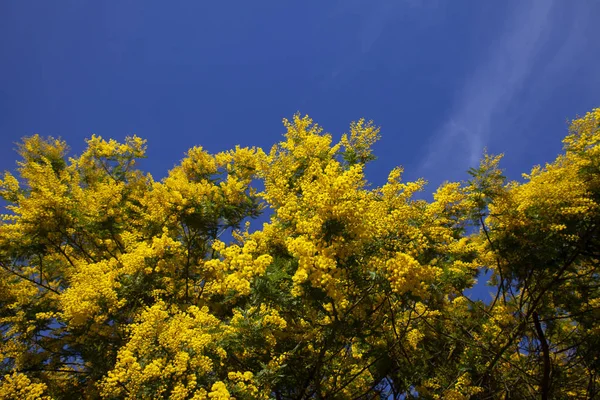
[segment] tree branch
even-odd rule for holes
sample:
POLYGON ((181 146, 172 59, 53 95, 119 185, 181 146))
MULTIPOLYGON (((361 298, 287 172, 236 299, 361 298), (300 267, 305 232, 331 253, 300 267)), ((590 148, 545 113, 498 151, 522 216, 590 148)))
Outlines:
POLYGON ((537 335, 540 342, 542 348, 543 358, 543 375, 541 384, 541 388, 542 400, 547 400, 549 395, 550 383, 550 373, 551 365, 550 360, 549 347, 539 320, 538 312, 533 312, 532 316, 534 323, 537 335))

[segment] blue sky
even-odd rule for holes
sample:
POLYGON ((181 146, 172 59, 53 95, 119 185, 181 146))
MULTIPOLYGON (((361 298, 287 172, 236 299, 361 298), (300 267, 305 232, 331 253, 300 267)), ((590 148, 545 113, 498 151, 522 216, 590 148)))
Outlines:
POLYGON ((212 152, 227 149, 237 144, 270 147, 283 134, 281 119, 298 111, 309 114, 337 138, 352 121, 364 116, 382 126, 382 139, 375 147, 379 159, 368 168, 369 179, 381 184, 389 170, 398 164, 405 166, 407 180, 423 176, 431 182, 430 191, 444 180, 466 179, 465 171, 477 162, 484 146, 494 153, 506 152, 504 165, 510 178, 517 178, 535 164, 552 160, 560 150, 568 120, 600 104, 600 44, 594 24, 600 12, 600 2, 544 0, 495 2, 418 0, 376 1, 371 0, 220 2, 188 1, 1 1, 0 5, 0 170, 14 168, 14 142, 33 133, 65 137, 75 153, 83 148, 85 138, 93 134, 120 139, 133 133, 148 139, 149 157, 143 166, 159 178, 180 159, 189 147, 200 144, 212 152))
POLYGON ((445 180, 467 179, 466 170, 477 163, 484 147, 493 153, 505 153, 504 166, 509 177, 516 180, 533 165, 553 160, 560 151, 568 120, 600 105, 600 43, 596 25, 600 9, 598 1, 439 1, 435 0, 243 1, 46 1, 4 0, 0 4, 0 170, 15 168, 14 144, 23 136, 36 133, 64 137, 76 154, 93 133, 120 140, 134 133, 148 140, 148 158, 142 165, 158 179, 180 160, 188 148, 199 144, 214 153, 241 144, 270 148, 284 133, 280 120, 299 111, 310 115, 338 139, 352 121, 364 117, 382 126, 382 137, 375 150, 379 159, 368 168, 368 177, 377 184, 383 183, 390 169, 403 164, 407 180, 424 177, 431 182, 429 192, 445 180))

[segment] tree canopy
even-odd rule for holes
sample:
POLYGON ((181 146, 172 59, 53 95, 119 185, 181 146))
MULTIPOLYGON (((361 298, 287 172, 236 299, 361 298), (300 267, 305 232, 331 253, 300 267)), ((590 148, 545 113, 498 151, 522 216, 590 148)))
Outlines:
POLYGON ((370 147, 379 137, 379 128, 363 119, 353 123, 338 144, 307 116, 284 120, 285 138, 269 151, 240 147, 213 155, 196 146, 160 182, 137 168, 136 161, 145 156, 145 141, 135 135, 121 143, 92 135, 83 154, 69 158, 67 144, 58 138, 26 137, 19 146, 18 168, 0 179, 0 193, 6 204, 0 227, 0 399, 91 398, 122 399, 391 399, 504 399, 591 398, 600 394, 600 206, 600 108, 572 122, 562 153, 551 163, 533 168, 522 182, 508 182, 500 168, 500 156, 485 155, 469 181, 442 184, 430 202, 413 196, 424 189, 426 181, 402 182, 402 168, 392 169, 384 185, 372 188, 364 177, 365 164, 375 159, 370 147), (489 286, 498 293, 488 301, 472 299, 464 293, 482 276, 491 276, 489 286), (270 209, 267 223, 253 220, 270 209))

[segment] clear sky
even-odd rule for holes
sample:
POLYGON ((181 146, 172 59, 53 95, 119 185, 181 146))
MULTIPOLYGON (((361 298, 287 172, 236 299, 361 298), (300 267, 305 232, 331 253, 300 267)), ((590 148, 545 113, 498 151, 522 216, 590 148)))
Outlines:
POLYGON ((466 179, 465 171, 478 160, 484 145, 493 153, 506 152, 504 165, 510 177, 517 178, 534 164, 552 160, 561 148, 560 140, 566 133, 566 121, 600 104, 600 43, 596 25, 600 10, 599 1, 439 1, 435 0, 243 1, 46 1, 7 0, 0 2, 0 171, 15 166, 14 141, 34 133, 64 137, 76 153, 93 133, 119 140, 133 133, 148 139, 149 159, 143 166, 159 178, 181 158, 187 149, 199 144, 211 151, 225 150, 237 144, 270 147, 283 134, 281 119, 298 111, 309 114, 337 139, 351 121, 364 116, 382 126, 382 139, 375 148, 379 159, 368 170, 369 178, 380 184, 393 166, 403 164, 408 179, 423 176, 431 181, 431 189, 444 180, 466 179))
POLYGON ((597 26, 600 2, 591 0, 487 1, 388 0, 288 1, 107 1, 56 0, 52 1, 4 0, 0 2, 0 170, 15 168, 14 146, 21 137, 36 133, 63 137, 77 154, 93 133, 120 140, 134 133, 148 140, 148 158, 142 166, 159 179, 181 159, 188 148, 199 144, 214 153, 241 144, 270 148, 284 133, 280 120, 297 112, 307 113, 338 139, 350 122, 364 116, 382 126, 382 140, 375 146, 378 159, 367 170, 368 178, 380 185, 394 165, 404 165, 407 179, 426 178, 431 182, 429 192, 444 180, 467 179, 466 170, 477 163, 485 145, 491 153, 506 153, 504 164, 508 177, 517 179, 533 165, 555 159, 567 130, 567 120, 600 105, 600 43, 597 26))

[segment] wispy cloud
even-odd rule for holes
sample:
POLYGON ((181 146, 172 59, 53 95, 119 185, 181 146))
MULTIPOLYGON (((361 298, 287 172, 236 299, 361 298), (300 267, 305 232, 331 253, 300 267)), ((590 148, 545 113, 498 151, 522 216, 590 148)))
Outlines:
POLYGON ((513 11, 513 16, 506 24, 504 30, 494 44, 490 46, 482 59, 457 95, 449 117, 431 138, 424 160, 420 167, 420 174, 424 176, 435 176, 435 171, 443 170, 446 177, 458 180, 464 171, 477 163, 488 140, 494 130, 495 117, 502 113, 521 89, 532 72, 536 60, 549 36, 552 10, 554 5, 552 0, 540 0, 521 3, 519 7, 513 11))
MULTIPOLYGON (((341 58, 330 74, 332 79, 344 74, 349 76, 369 61, 368 54, 390 24, 397 23, 401 17, 410 18, 418 18, 424 27, 429 20, 437 19, 439 5, 437 0, 432 0, 425 2, 418 0, 385 0, 381 1, 359 0, 339 0, 334 10, 334 15, 355 14, 361 16, 356 28, 356 34, 358 42, 353 51, 341 58)), ((400 48, 403 44, 396 41, 395 46, 400 48)), ((403 40, 409 41, 413 39, 408 37, 403 40)))
POLYGON ((380 36, 386 26, 393 18, 397 12, 398 4, 397 2, 392 2, 384 1, 371 9, 364 20, 360 29, 361 30, 360 35, 361 44, 360 49, 362 54, 367 53, 380 36))

